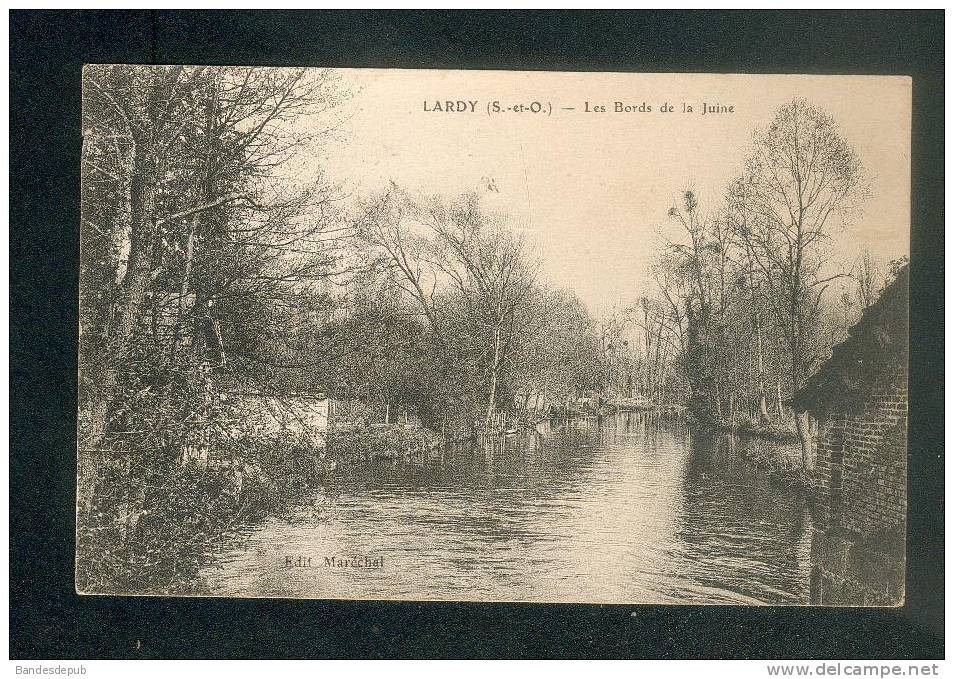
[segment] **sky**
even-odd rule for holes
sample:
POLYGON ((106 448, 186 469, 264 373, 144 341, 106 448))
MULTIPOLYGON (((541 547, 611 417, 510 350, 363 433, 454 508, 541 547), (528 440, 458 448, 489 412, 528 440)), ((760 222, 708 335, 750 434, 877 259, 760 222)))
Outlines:
MULTIPOLYGON (((686 187, 694 188, 703 207, 715 210, 730 179, 738 172, 755 129, 768 125, 778 107, 796 97, 804 97, 828 111, 864 163, 871 193, 862 210, 837 236, 833 248, 849 264, 865 247, 884 262, 909 253, 910 209, 910 79, 903 77, 855 76, 719 75, 405 70, 337 70, 353 97, 338 110, 342 124, 311 169, 320 166, 326 176, 362 196, 393 181, 414 193, 451 195, 478 190, 486 209, 507 214, 514 228, 524 230, 542 261, 541 278, 554 287, 571 287, 594 311, 624 305, 648 291, 648 268, 662 232, 673 228, 666 213, 686 187), (615 103, 652 106, 652 112, 615 112, 615 103), (506 111, 520 103, 527 107, 539 101, 542 113, 506 111), (701 113, 702 103, 733 108, 733 112, 701 113), (463 102, 464 111, 443 112, 446 101, 463 102), (693 106, 693 113, 683 112, 683 103, 693 106), (502 112, 490 112, 497 101, 502 112), (673 112, 659 111, 667 103, 673 112)), ((319 128, 327 123, 318 119, 304 123, 319 128)))

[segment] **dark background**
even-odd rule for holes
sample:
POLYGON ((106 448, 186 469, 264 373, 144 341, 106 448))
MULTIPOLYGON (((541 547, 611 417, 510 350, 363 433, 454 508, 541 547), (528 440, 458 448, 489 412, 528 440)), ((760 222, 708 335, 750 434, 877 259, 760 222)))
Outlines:
POLYGON ((12 658, 624 657, 629 658, 943 658, 944 486, 943 439, 943 225, 944 151, 943 12, 513 12, 357 12, 11 11, 10 284, 10 652, 12 658), (844 609, 337 602, 320 601, 78 597, 73 586, 80 119, 80 68, 88 62, 314 65, 350 67, 471 68, 701 72, 906 74, 913 76, 913 139, 910 471, 907 603, 902 609, 844 609))

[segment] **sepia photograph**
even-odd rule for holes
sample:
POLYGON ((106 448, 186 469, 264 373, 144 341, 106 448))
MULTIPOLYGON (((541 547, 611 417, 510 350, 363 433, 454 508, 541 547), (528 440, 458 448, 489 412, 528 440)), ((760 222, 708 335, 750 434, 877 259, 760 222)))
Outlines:
POLYGON ((83 68, 75 590, 81 595, 152 595, 372 600, 896 607, 905 603, 912 81, 907 77, 92 65, 83 68))

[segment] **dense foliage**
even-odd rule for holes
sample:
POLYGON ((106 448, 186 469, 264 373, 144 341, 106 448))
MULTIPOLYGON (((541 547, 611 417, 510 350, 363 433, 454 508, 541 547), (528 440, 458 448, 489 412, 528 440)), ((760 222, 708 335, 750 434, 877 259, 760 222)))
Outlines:
POLYGON ((535 263, 503 216, 484 213, 475 194, 453 198, 411 197, 397 187, 364 200, 346 196, 318 173, 311 179, 296 175, 297 161, 319 153, 333 138, 315 130, 333 130, 348 95, 329 72, 303 69, 90 66, 84 73, 79 467, 77 512, 80 554, 103 556, 81 560, 80 587, 92 591, 176 589, 190 570, 188 558, 242 517, 279 506, 300 485, 317 474, 327 455, 323 441, 287 441, 292 432, 263 432, 228 395, 287 396, 316 393, 411 414, 430 429, 462 437, 500 421, 522 387, 559 400, 602 385, 603 369, 594 322, 572 293, 547 289, 537 281, 535 263), (168 572, 157 563, 181 564, 168 572))
POLYGON ((648 393, 682 392, 694 419, 699 423, 768 432, 796 431, 802 445, 803 466, 811 467, 812 448, 807 414, 790 410, 791 399, 826 358, 891 276, 867 251, 853 264, 834 260, 832 244, 834 232, 849 227, 867 193, 862 164, 827 113, 803 100, 795 100, 780 108, 767 128, 757 131, 740 175, 727 188, 724 198, 706 210, 693 190, 687 189, 669 212, 671 227, 653 268, 655 295, 641 299, 631 310, 647 339, 642 358, 649 366, 648 393), (666 371, 666 360, 676 369, 666 371))
POLYGON ((435 447, 438 437, 470 437, 596 394, 595 400, 638 397, 653 404, 689 403, 697 419, 769 426, 859 311, 876 297, 879 275, 871 258, 861 261, 840 301, 831 284, 845 277, 825 259, 833 215, 846 215, 864 193, 861 165, 827 114, 801 101, 782 108, 769 127, 758 134, 741 176, 729 187, 723 204, 706 216, 692 190, 669 213, 679 235, 664 243, 652 271, 657 290, 598 320, 570 290, 553 289, 540 280, 533 250, 507 216, 486 211, 477 193, 454 196, 413 195, 395 184, 372 196, 347 196, 320 173, 300 177, 300 159, 319 158, 349 96, 329 72, 303 69, 89 66, 84 73, 78 525, 79 585, 83 591, 187 591, 208 546, 247 517, 278 510, 328 467, 336 453, 321 441, 253 423, 229 393, 272 398, 322 394, 378 412, 412 415, 419 429, 341 429, 338 453, 354 457, 435 447))

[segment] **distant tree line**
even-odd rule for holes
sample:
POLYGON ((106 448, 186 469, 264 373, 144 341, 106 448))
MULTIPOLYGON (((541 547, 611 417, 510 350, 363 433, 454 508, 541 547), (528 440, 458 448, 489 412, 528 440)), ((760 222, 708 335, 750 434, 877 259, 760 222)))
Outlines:
MULTIPOLYGON (((722 199, 706 211, 695 191, 687 189, 668 213, 676 235, 663 243, 652 269, 656 290, 631 308, 646 335, 644 358, 651 378, 648 382, 650 391, 681 389, 695 419, 705 423, 726 423, 753 412, 762 426, 781 420, 793 393, 801 388, 864 309, 874 301, 888 274, 866 251, 854 265, 835 260, 831 240, 836 230, 844 227, 868 194, 862 163, 827 112, 798 98, 779 108, 768 127, 757 132, 737 178, 729 184, 722 199), (663 375, 658 353, 680 369, 663 375)), ((793 417, 806 468, 813 464, 808 413, 797 412, 793 417)))

